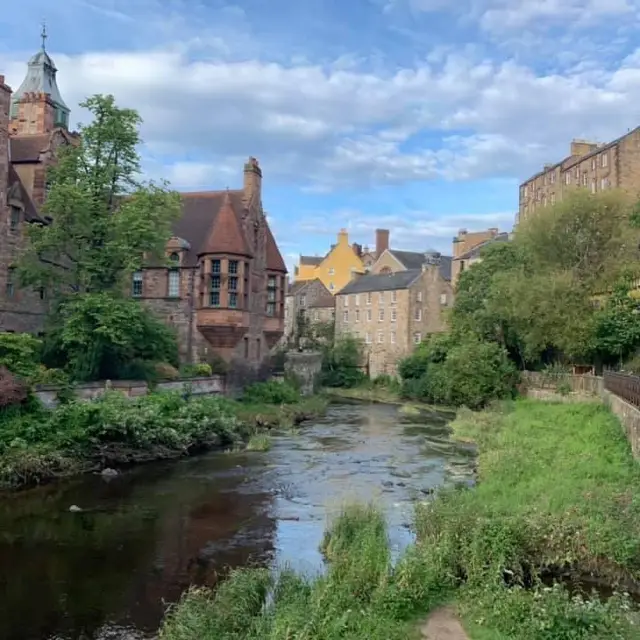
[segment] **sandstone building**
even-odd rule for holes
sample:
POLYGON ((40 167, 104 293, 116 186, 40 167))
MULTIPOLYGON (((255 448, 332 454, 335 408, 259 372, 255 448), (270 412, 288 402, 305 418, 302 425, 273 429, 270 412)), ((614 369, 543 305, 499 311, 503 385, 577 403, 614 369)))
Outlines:
POLYGON ((592 194, 611 188, 619 188, 635 196, 640 192, 640 126, 617 139, 604 145, 582 140, 575 140, 571 142, 569 155, 559 162, 544 165, 544 169, 520 184, 518 222, 524 220, 542 207, 555 204, 560 201, 569 190, 579 187, 589 189, 592 194))
MULTIPOLYGON (((257 160, 251 157, 244 167, 244 183, 241 189, 182 194, 182 214, 166 247, 166 263, 132 274, 131 295, 152 308, 177 329, 181 358, 187 362, 212 360, 218 358, 256 369, 268 358, 270 350, 283 334, 286 267, 265 217, 262 205, 262 172, 257 160)), ((0 76, 0 330, 37 333, 42 330, 46 303, 44 295, 18 287, 13 265, 24 240, 24 225, 31 223, 49 224, 52 220, 39 218, 38 210, 46 196, 46 171, 59 145, 73 142, 75 135, 68 132, 69 110, 57 89, 55 65, 44 48, 44 37, 42 49, 30 59, 25 79, 14 95, 0 76)))
POLYGON ((0 330, 22 332, 40 333, 43 326, 46 303, 44 293, 19 287, 15 274, 14 262, 24 242, 25 225, 35 223, 43 224, 48 222, 40 218, 38 211, 46 196, 47 184, 46 173, 58 147, 73 142, 76 135, 68 131, 69 111, 60 94, 56 78, 57 70, 44 45, 46 34, 43 33, 42 48, 29 60, 25 79, 15 93, 4 83, 4 76, 0 76, 0 330))
POLYGON ((335 314, 335 301, 334 297, 319 279, 295 281, 289 287, 286 295, 285 310, 285 331, 283 339, 283 344, 291 344, 295 339, 298 331, 301 315, 303 318, 303 322, 307 325, 332 322, 335 314))
POLYGON ((396 375, 398 361, 410 354, 417 344, 430 334, 445 331, 445 313, 453 302, 453 290, 450 283, 450 262, 442 261, 442 256, 436 252, 422 254, 420 267, 368 274, 358 277, 336 295, 336 337, 348 333, 361 339, 364 344, 369 374, 373 377, 383 374, 396 375))
POLYGON ((487 230, 476 232, 469 232, 465 229, 461 229, 456 237, 453 238, 453 256, 451 266, 451 277, 452 285, 455 287, 462 272, 481 260, 481 252, 487 246, 495 242, 505 242, 509 241, 511 237, 509 233, 501 232, 496 228, 491 228, 487 230))
POLYGON ((299 263, 295 268, 294 281, 305 281, 319 279, 333 295, 340 290, 357 275, 367 272, 380 254, 388 248, 389 230, 380 229, 376 230, 376 248, 372 250, 356 243, 350 244, 347 229, 342 229, 338 234, 337 243, 333 245, 325 256, 300 256, 299 263))

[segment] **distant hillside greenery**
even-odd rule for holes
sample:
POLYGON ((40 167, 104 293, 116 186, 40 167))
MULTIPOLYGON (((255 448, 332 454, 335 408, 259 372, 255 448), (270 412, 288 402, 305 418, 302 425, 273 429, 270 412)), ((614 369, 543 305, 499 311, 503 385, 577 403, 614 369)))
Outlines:
POLYGON ((518 381, 518 370, 537 369, 557 363, 619 366, 632 359, 640 349, 640 327, 635 290, 640 276, 640 210, 636 202, 614 190, 593 194, 584 189, 577 189, 560 203, 541 209, 518 226, 512 242, 488 245, 482 252, 482 261, 461 274, 447 335, 429 338, 399 366, 403 395, 425 401, 478 408, 495 399, 513 395, 518 381))

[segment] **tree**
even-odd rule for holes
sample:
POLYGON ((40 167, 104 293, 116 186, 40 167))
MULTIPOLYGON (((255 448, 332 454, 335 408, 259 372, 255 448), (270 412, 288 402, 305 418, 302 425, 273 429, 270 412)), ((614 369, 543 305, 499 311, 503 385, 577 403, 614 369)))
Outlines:
POLYGON ((113 96, 94 95, 82 104, 94 116, 91 124, 79 127, 80 137, 76 142, 60 149, 55 165, 49 168, 50 190, 42 212, 53 219, 49 225, 29 225, 27 248, 18 265, 23 284, 44 289, 58 296, 73 293, 91 293, 109 291, 122 291, 131 273, 144 265, 144 260, 158 260, 171 233, 171 224, 180 212, 179 194, 169 190, 167 185, 143 181, 140 176, 140 157, 137 150, 141 120, 136 111, 116 106, 113 96))

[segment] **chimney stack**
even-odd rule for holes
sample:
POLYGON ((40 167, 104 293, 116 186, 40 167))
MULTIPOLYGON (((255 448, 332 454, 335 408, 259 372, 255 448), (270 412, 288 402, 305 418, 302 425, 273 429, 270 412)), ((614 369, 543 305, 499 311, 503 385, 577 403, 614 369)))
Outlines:
POLYGON ((244 196, 243 198, 245 206, 249 206, 254 203, 260 206, 261 202, 261 195, 262 173, 258 160, 254 157, 250 157, 244 166, 244 182, 243 186, 244 196))
POLYGON ((383 252, 389 248, 389 238, 390 232, 386 229, 376 229, 376 258, 380 256, 383 252))

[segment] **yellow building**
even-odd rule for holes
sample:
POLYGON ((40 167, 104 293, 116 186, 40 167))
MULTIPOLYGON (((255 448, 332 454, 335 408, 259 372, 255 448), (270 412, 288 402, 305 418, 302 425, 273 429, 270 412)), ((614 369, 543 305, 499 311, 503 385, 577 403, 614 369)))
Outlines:
POLYGON ((300 256, 300 260, 294 271, 294 281, 319 279, 327 288, 334 295, 350 282, 355 275, 364 273, 366 269, 362 257, 362 251, 358 244, 350 245, 347 231, 343 228, 338 234, 336 243, 324 257, 316 256, 300 256))

